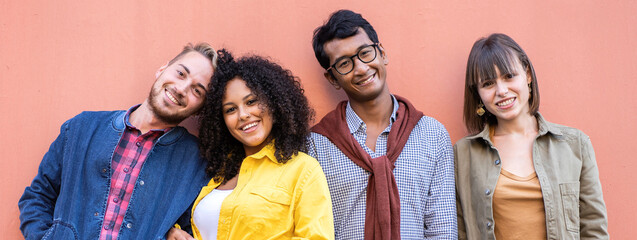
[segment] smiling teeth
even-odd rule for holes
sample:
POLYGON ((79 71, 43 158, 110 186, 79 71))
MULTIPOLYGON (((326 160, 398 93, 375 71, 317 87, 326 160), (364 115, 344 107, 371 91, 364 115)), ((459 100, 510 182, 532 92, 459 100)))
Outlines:
POLYGON ((180 105, 179 103, 173 95, 168 91, 166 91, 168 98, 174 103, 178 105, 180 105))
POLYGON ((501 102, 496 105, 500 106, 505 106, 511 104, 514 100, 514 98, 511 98, 511 99, 501 102))
POLYGON ((255 122, 250 124, 249 124, 243 127, 241 130, 245 130, 255 126, 258 124, 255 122))
POLYGON ((373 76, 373 75, 368 78, 368 79, 358 83, 358 85, 363 85, 367 83, 372 80, 373 76))

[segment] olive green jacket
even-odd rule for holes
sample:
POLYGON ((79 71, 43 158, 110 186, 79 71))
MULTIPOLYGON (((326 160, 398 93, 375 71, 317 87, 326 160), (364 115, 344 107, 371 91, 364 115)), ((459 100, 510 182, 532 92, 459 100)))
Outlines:
MULTIPOLYGON (((588 136, 576 129, 548 122, 538 113, 537 118, 539 130, 533 145, 533 162, 541 187, 545 209, 547 239, 608 239, 606 206, 603 199, 598 170, 592 145, 588 136)), ((460 239, 495 239, 492 199, 501 168, 498 151, 489 138, 489 125, 482 132, 459 140, 454 147, 458 225, 460 239)))

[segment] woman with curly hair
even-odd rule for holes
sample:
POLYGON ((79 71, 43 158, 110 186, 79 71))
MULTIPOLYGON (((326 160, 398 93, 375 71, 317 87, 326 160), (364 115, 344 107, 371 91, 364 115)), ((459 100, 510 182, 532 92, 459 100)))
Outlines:
POLYGON ((309 122, 314 116, 297 78, 277 64, 258 56, 243 57, 235 61, 230 53, 220 49, 217 69, 210 84, 206 102, 201 112, 199 136, 201 153, 208 162, 207 172, 213 177, 208 185, 203 188, 192 209, 192 224, 194 238, 202 239, 334 239, 331 201, 325 176, 317 161, 304 153, 306 139, 309 133, 309 122))
POLYGON ((459 140, 454 147, 455 157, 459 239, 608 239, 606 211, 594 151, 589 137, 577 129, 548 122, 538 111, 540 98, 537 78, 529 58, 519 45, 506 34, 492 34, 475 42, 469 56, 466 74, 464 100, 464 118, 466 127, 472 135, 459 140))

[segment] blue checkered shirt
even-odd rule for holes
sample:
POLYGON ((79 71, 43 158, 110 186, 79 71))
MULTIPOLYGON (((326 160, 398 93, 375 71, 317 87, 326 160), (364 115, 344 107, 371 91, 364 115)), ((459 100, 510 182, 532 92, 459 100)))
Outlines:
MULTIPOLYGON (((407 142, 395 163, 394 174, 400 198, 400 233, 402 239, 457 239, 457 227, 454 180, 453 153, 451 142, 448 133, 442 124, 431 117, 423 116, 412 131, 407 142)), ((318 160, 326 176, 332 200, 336 239, 364 239, 367 186, 370 173, 355 164, 326 137, 313 132, 308 142, 308 153, 318 160)), ((398 106, 397 100, 392 96, 394 108, 390 120, 390 125, 381 133, 376 141, 376 153, 366 146, 366 124, 357 116, 348 102, 346 110, 346 119, 351 133, 366 152, 373 158, 386 155, 388 134, 395 119, 398 106)))

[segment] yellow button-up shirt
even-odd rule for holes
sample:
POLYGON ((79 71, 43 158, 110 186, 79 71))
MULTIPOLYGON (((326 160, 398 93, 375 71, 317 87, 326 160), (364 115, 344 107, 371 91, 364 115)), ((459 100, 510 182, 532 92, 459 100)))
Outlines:
MULTIPOLYGON (((301 152, 284 164, 278 163, 274 155, 274 145, 271 143, 256 153, 245 158, 238 174, 238 183, 234 190, 222 203, 218 224, 217 239, 334 239, 333 214, 327 181, 321 168, 315 159, 301 152)), ((192 208, 193 215, 198 203, 209 193, 221 184, 212 179, 207 186, 203 187, 192 208)), ((194 238, 202 239, 199 231, 191 218, 194 238)))

